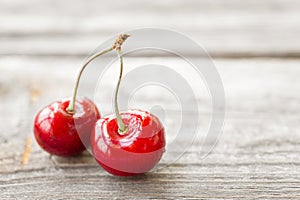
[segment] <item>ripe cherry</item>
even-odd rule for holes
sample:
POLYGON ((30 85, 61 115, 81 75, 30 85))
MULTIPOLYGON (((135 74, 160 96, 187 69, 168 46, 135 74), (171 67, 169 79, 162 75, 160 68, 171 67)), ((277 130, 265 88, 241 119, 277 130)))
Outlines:
MULTIPOLYGON (((116 47, 120 60, 120 74, 115 95, 115 111, 116 115, 109 115, 98 120, 92 131, 91 140, 92 152, 97 162, 108 172, 117 176, 132 176, 145 173, 151 170, 160 160, 165 150, 165 137, 164 128, 158 118, 149 112, 138 110, 129 110, 120 114, 118 109, 117 96, 122 76, 123 68, 123 59, 121 53, 121 44, 124 42, 120 42, 116 47)), ((122 34, 120 37, 120 41, 122 41, 122 34)))
POLYGON ((76 109, 76 114, 71 114, 67 112, 67 108, 70 102, 70 99, 64 99, 53 103, 47 106, 40 111, 37 115, 34 122, 34 134, 37 141, 40 146, 46 151, 52 154, 60 156, 71 156, 76 155, 80 153, 85 150, 84 144, 89 144, 88 142, 90 138, 91 129, 92 129, 97 119, 99 119, 100 115, 97 108, 94 103, 90 100, 86 98, 77 98, 75 105, 76 109))
POLYGON ((96 105, 90 100, 86 98, 76 98, 80 78, 85 68, 91 61, 100 56, 111 51, 116 48, 115 43, 113 46, 106 50, 95 54, 88 58, 81 68, 78 75, 74 89, 72 98, 58 101, 51 104, 42 109, 37 115, 34 122, 34 135, 39 145, 46 151, 52 154, 62 156, 71 156, 76 155, 85 150, 85 145, 90 144, 90 137, 91 131, 100 115, 96 105))
POLYGON ((151 170, 160 160, 164 151, 165 144, 164 129, 157 117, 148 112, 137 110, 129 110, 120 114, 127 130, 123 133, 119 131, 118 122, 114 115, 109 115, 98 120, 92 132, 91 138, 92 150, 96 160, 105 170, 114 175, 121 176, 131 176, 145 173, 151 170))

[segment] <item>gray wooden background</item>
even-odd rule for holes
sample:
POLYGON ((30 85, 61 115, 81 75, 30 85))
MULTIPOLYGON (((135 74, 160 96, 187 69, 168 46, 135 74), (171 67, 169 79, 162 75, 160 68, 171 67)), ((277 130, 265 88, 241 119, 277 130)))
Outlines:
MULTIPOLYGON (((0 199, 183 199, 259 199, 300 199, 300 128, 299 124, 300 112, 300 82, 300 2, 296 0, 214 0, 194 1, 190 0, 146 1, 131 0, 123 1, 115 1, 27 0, 0 0, 0 145, 0 199), (226 118, 222 135, 213 152, 206 159, 199 159, 200 143, 192 146, 179 160, 167 167, 147 175, 134 178, 120 178, 111 176, 101 169, 87 152, 78 157, 66 159, 48 155, 37 146, 32 133, 32 125, 33 117, 40 108, 53 101, 70 95, 77 69, 85 57, 103 41, 117 33, 141 27, 153 27, 166 28, 179 31, 191 37, 205 47, 212 57, 224 84, 226 99, 226 118)), ((111 110, 111 101, 107 98, 101 103, 100 110, 105 113, 111 110)), ((156 56, 156 59, 176 65, 176 58, 156 56)), ((147 61, 147 56, 138 58, 129 58, 131 63, 147 61)), ((112 90, 115 82, 108 84, 104 94, 112 90)), ((140 104, 150 104, 150 99, 139 99, 140 104)), ((204 98, 199 100, 204 105, 209 105, 208 100, 204 98)), ((203 119, 207 119, 208 112, 204 108, 203 119)))

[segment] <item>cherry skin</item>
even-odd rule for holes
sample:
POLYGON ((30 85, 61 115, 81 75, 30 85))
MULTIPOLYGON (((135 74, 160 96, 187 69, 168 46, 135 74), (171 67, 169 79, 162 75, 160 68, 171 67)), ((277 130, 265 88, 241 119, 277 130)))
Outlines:
POLYGON ((99 164, 108 172, 117 176, 132 176, 145 173, 151 170, 160 160, 165 150, 165 137, 164 128, 158 118, 149 112, 138 110, 130 110, 120 114, 124 123, 127 127, 126 132, 123 133, 119 132, 118 124, 115 115, 110 115, 102 118, 97 121, 91 135, 91 146, 94 157, 99 164))
POLYGON ((66 99, 55 102, 42 109, 37 115, 34 122, 34 135, 39 145, 46 151, 52 154, 63 156, 72 156, 81 153, 90 142, 90 133, 100 115, 98 109, 92 101, 86 98, 76 98, 81 76, 88 64, 98 57, 107 53, 115 49, 120 50, 122 43, 130 36, 127 34, 120 34, 112 46, 88 57, 79 70, 73 91, 72 97, 70 100, 66 99))
POLYGON ((83 97, 84 98, 77 98, 75 104, 75 114, 69 114, 66 110, 70 102, 70 99, 64 99, 53 103, 47 106, 40 111, 37 115, 34 122, 34 134, 38 144, 46 151, 51 154, 62 156, 73 156, 78 154, 85 150, 84 144, 89 144, 91 131, 100 115, 98 110, 96 106, 92 101, 87 98, 83 97), (82 143, 81 138, 83 141, 82 143))

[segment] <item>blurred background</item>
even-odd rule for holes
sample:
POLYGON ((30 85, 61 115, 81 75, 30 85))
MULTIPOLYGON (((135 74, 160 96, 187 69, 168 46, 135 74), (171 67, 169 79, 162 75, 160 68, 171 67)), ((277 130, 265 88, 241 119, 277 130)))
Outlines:
MULTIPOLYGON (((36 0, 25 1, 17 0, 0 0, 0 86, 2 111, 22 121, 6 119, 1 128, 18 132, 17 124, 28 124, 28 111, 33 115, 44 103, 70 96, 78 68, 85 58, 104 41, 119 33, 134 29, 149 27, 170 29, 186 35, 203 47, 212 58, 218 70, 223 81, 226 95, 226 113, 271 114, 294 113, 299 103, 294 93, 300 88, 297 83, 299 74, 298 61, 300 54, 300 11, 300 3, 296 0, 271 0, 255 1, 223 0, 181 1, 156 1, 144 2, 135 0, 102 2, 98 1, 92 1, 46 0, 41 2, 36 0), (14 111, 25 113, 22 117, 14 111), (12 125, 7 127, 7 123, 12 125)), ((106 83, 103 97, 108 96, 115 86, 116 81, 112 72, 104 82, 106 83)), ((171 68, 178 60, 170 55, 166 55, 156 55, 158 62, 170 63, 171 68)), ((181 45, 177 47, 191 56, 200 57, 199 53, 181 45)), ((104 112, 111 112, 111 98, 106 98, 106 101, 102 101, 104 112)), ((204 107, 209 107, 209 97, 205 94, 199 100, 204 107)), ((144 57, 134 61, 140 63, 146 62, 144 57)))
MULTIPOLYGON (((51 191, 60 196, 76 194, 78 198, 87 195, 98 195, 97 191, 106 191, 107 199, 112 193, 117 197, 131 197, 135 192, 144 195, 150 195, 150 191, 156 194, 177 197, 216 197, 229 197, 243 195, 250 197, 299 197, 299 175, 300 129, 299 125, 300 109, 299 83, 300 69, 300 0, 183 0, 148 1, 130 0, 125 1, 69 0, 0 0, 0 109, 2 114, 0 118, 0 182, 0 192, 8 197, 22 197, 26 194, 37 195, 37 188, 43 186, 48 191, 39 191, 40 198, 49 197, 51 191), (95 186, 99 180, 109 183, 116 182, 101 171, 98 175, 99 169, 91 157, 87 153, 78 159, 63 159, 56 157, 50 157, 37 146, 33 137, 32 128, 33 119, 37 111, 51 102, 71 95, 77 70, 85 58, 104 41, 121 32, 146 27, 170 29, 187 35, 203 47, 211 57, 223 81, 226 103, 226 119, 223 132, 218 144, 210 156, 204 161, 198 159, 199 146, 194 146, 174 165, 148 177, 148 183, 143 180, 131 180, 130 184, 123 180, 118 180, 121 187, 108 189, 105 184, 95 186), (63 184, 68 181, 69 190, 65 193, 63 184), (30 154, 28 159, 24 161, 25 154, 30 154), (165 186, 163 191, 159 189, 161 185, 165 186), (79 176, 81 173, 91 177, 79 176), (96 176, 97 180, 90 178, 96 176)), ((115 85, 114 74, 117 70, 105 79, 106 84, 98 107, 105 113, 111 112, 111 94, 115 85)), ((179 62, 173 56, 157 55, 149 57, 144 55, 140 57, 127 57, 130 66, 146 63, 150 59, 172 66, 179 66, 179 62)), ((201 110, 203 131, 209 126, 209 119, 211 115, 209 94, 203 92, 197 100, 202 105, 201 110)), ((139 95, 135 105, 152 106, 151 96, 139 95)), ((200 56, 186 47, 187 54, 195 57, 200 56)), ((175 117, 168 122, 170 126, 175 126, 177 122, 175 117)), ((164 101, 171 111, 173 104, 164 101)))
POLYGON ((32 0, 26 2, 19 0, 1 0, 0 5, 1 13, 1 47, 0 51, 1 55, 52 56, 84 56, 95 48, 97 44, 113 34, 142 27, 152 27, 172 29, 183 33, 191 37, 205 47, 213 57, 287 56, 294 57, 299 56, 299 6, 299 2, 295 0, 279 0, 245 1, 233 0, 223 1, 219 0, 185 1, 174 0, 145 2, 136 0, 103 2, 92 0, 87 2, 82 0, 76 1, 67 0, 63 1, 55 0, 46 0, 42 1, 32 0))

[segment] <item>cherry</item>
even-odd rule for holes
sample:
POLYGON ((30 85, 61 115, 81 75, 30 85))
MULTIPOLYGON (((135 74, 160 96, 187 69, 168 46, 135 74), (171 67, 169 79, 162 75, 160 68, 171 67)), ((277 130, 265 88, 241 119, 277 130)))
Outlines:
POLYGON ((105 170, 114 175, 121 176, 130 176, 142 174, 151 170, 160 160, 164 151, 165 144, 164 129, 158 118, 151 113, 139 110, 129 110, 120 114, 124 123, 126 126, 126 132, 122 134, 119 130, 118 123, 114 115, 109 115, 98 120, 92 132, 91 138, 92 150, 94 156, 96 160, 105 170))
POLYGON ((34 134, 37 141, 40 146, 46 151, 52 154, 60 156, 73 156, 78 154, 85 150, 84 144, 89 144, 90 134, 93 127, 97 119, 101 118, 100 117, 99 111, 93 102, 87 98, 77 98, 75 105, 76 109, 76 114, 69 114, 66 110, 70 102, 69 98, 58 101, 52 103, 41 110, 37 115, 34 122, 34 134))
POLYGON ((100 115, 96 105, 90 100, 86 98, 76 99, 80 79, 84 70, 89 63, 96 58, 115 49, 117 46, 119 37, 114 44, 110 48, 90 56, 84 63, 79 72, 74 89, 72 98, 58 101, 51 104, 42 109, 37 115, 34 122, 34 135, 39 145, 46 151, 52 154, 62 156, 71 156, 76 155, 85 150, 84 144, 89 144, 91 131, 100 115), (83 142, 82 144, 81 138, 83 142))
POLYGON ((151 170, 160 160, 165 150, 165 135, 164 128, 158 118, 149 112, 138 110, 129 110, 120 114, 118 107, 117 98, 119 88, 122 76, 123 68, 123 59, 121 54, 122 34, 120 37, 120 41, 117 45, 116 49, 120 60, 120 74, 115 95, 115 115, 109 115, 98 120, 93 128, 91 136, 91 144, 94 157, 99 164, 101 166, 108 172, 117 176, 132 176, 145 173, 151 170))

